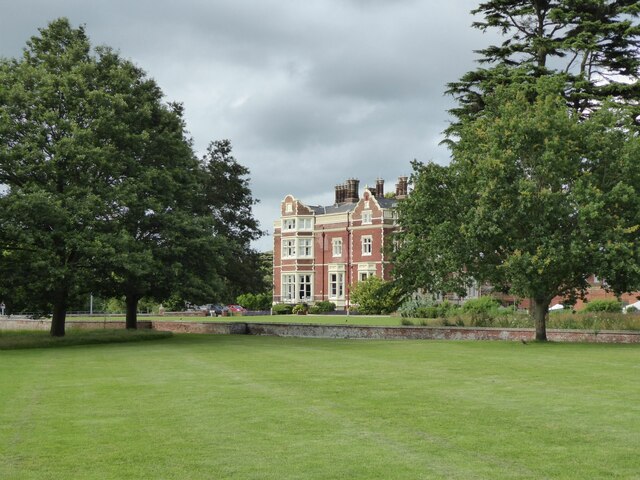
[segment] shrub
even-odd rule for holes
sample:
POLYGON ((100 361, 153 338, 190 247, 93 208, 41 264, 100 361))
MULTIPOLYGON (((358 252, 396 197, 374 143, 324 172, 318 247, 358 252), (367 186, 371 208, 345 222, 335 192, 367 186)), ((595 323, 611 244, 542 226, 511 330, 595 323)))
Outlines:
POLYGON ((408 299, 399 307, 398 311, 402 317, 425 318, 444 318, 453 313, 453 311, 458 309, 458 306, 446 301, 438 303, 431 299, 425 298, 417 298, 415 299, 408 299))
POLYGON ((467 300, 462 307, 462 311, 470 315, 471 319, 470 323, 472 326, 483 327, 490 327, 494 325, 494 317, 498 316, 500 305, 498 301, 490 297, 479 297, 481 298, 467 300))
POLYGON ((335 303, 328 301, 319 301, 321 302, 316 302, 311 308, 312 313, 324 313, 331 312, 335 311, 336 307, 335 303))
POLYGON ((396 310, 400 301, 401 294, 392 282, 385 281, 377 277, 370 277, 351 286, 351 301, 358 306, 358 311, 365 314, 387 314, 396 310))
POLYGON ((244 306, 247 310, 267 310, 271 307, 272 299, 271 294, 267 292, 256 294, 249 293, 240 295, 236 298, 236 302, 240 305, 244 306))
POLYGON ((275 315, 284 315, 291 314, 293 309, 293 305, 285 304, 277 304, 272 306, 272 313, 275 315))
POLYGON ((301 303, 303 304, 298 304, 293 307, 292 312, 294 314, 306 314, 308 310, 308 307, 306 303, 301 303))
POLYGON ((635 313, 639 311, 635 306, 630 306, 626 308, 626 313, 635 313))
POLYGON ((602 299, 600 300, 593 300, 587 303, 584 309, 585 312, 602 312, 617 313, 622 311, 622 304, 620 301, 613 299, 602 299))
POLYGON ((498 301, 490 297, 485 296, 474 299, 467 300, 462 306, 462 310, 464 313, 479 314, 489 314, 494 311, 498 311, 500 305, 498 301))

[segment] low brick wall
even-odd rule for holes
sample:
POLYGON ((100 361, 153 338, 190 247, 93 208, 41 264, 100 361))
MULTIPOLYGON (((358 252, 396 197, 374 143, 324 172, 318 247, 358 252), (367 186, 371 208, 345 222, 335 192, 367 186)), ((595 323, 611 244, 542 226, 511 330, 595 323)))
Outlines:
MULTIPOLYGON (((477 340, 534 341, 536 332, 532 329, 512 329, 469 327, 427 327, 409 326, 395 327, 373 326, 296 324, 274 323, 247 323, 248 334, 255 335, 358 339, 419 339, 450 340, 477 340)), ((640 332, 625 332, 610 331, 592 332, 577 330, 547 330, 547 336, 549 341, 566 342, 629 343, 640 343, 640 332)))
MULTIPOLYGON (((181 333, 190 333, 228 335, 232 334, 292 337, 357 339, 468 340, 532 341, 535 337, 534 329, 511 329, 468 327, 438 327, 404 326, 392 327, 376 326, 339 325, 280 323, 222 322, 205 322, 139 321, 137 326, 141 329, 151 329, 181 333)), ((621 343, 640 343, 640 332, 616 331, 547 330, 547 336, 550 341, 563 342, 621 343)), ((0 330, 50 330, 50 320, 14 319, 0 319, 0 330)), ((125 328, 125 321, 67 321, 67 328, 88 329, 112 329, 125 328)))
POLYGON ((241 322, 230 322, 226 323, 218 322, 184 322, 162 321, 153 321, 151 328, 160 331, 167 331, 177 333, 222 334, 220 335, 238 334, 247 334, 247 323, 241 322))

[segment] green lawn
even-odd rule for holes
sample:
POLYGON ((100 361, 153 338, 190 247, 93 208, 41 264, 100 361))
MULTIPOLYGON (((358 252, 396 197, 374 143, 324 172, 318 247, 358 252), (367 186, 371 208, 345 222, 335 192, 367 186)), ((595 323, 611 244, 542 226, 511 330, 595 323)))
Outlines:
POLYGON ((496 342, 368 341, 239 336, 176 335, 158 341, 39 349, 0 351, 0 479, 13 479, 439 479, 544 479, 640 478, 640 347, 631 345, 563 344, 529 344, 496 342))
MULTIPOLYGON (((368 325, 383 326, 400 326, 402 318, 396 316, 336 315, 264 315, 260 316, 241 316, 219 317, 189 316, 139 316, 138 321, 152 320, 155 321, 180 321, 203 322, 258 322, 281 323, 301 323, 334 324, 368 325)), ((124 321, 125 316, 117 317, 96 316, 91 317, 87 316, 75 317, 69 317, 68 321, 86 321, 90 320, 97 321, 124 321)))

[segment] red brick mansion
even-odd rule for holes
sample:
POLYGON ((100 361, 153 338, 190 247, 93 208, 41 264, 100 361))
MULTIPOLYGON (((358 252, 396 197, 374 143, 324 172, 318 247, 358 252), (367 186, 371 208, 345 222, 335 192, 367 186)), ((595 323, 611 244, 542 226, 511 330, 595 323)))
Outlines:
MULTIPOLYGON (((351 179, 335 187, 335 202, 328 206, 307 205, 290 195, 286 196, 281 204, 280 218, 274 222, 273 280, 274 284, 273 302, 290 304, 331 301, 341 310, 350 308, 350 286, 373 275, 386 280, 391 279, 391 265, 385 258, 385 247, 392 242, 391 235, 397 228, 396 203, 408 195, 408 177, 400 177, 393 198, 384 198, 384 180, 378 179, 374 188, 365 188, 360 195, 359 180, 351 179)), ((494 295, 506 304, 514 304, 514 297, 494 294, 491 288, 474 286, 468 290, 466 297, 460 298, 454 295, 446 295, 447 300, 460 302, 483 295, 494 295)), ((611 293, 606 291, 599 280, 591 276, 587 300, 616 297, 611 293)), ((640 291, 620 297, 624 304, 630 304, 640 299, 640 291)), ((550 305, 563 302, 561 298, 555 298, 550 305)), ((529 302, 525 300, 519 305, 525 309, 529 302)), ((580 300, 575 307, 582 308, 584 303, 580 300)))
POLYGON ((335 187, 335 203, 328 206, 314 206, 306 204, 288 194, 281 203, 281 219, 274 221, 274 303, 296 303, 324 301, 334 302, 338 309, 348 309, 350 304, 349 295, 350 285, 372 276, 390 280, 390 265, 385 259, 385 246, 391 242, 390 236, 397 227, 395 208, 398 200, 407 196, 408 177, 400 177, 396 189, 394 198, 384 198, 384 180, 378 179, 374 188, 366 188, 359 194, 359 180, 353 179, 335 187))

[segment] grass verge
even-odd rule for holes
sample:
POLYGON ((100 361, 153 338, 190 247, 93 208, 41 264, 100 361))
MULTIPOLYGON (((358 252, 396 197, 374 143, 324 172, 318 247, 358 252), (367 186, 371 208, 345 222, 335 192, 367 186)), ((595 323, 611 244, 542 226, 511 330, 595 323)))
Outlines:
POLYGON ((80 330, 68 329, 64 337, 50 337, 49 332, 39 331, 0 331, 0 350, 62 347, 78 345, 136 342, 162 339, 172 336, 172 332, 162 332, 150 330, 139 330, 131 331, 119 329, 115 330, 80 330))

